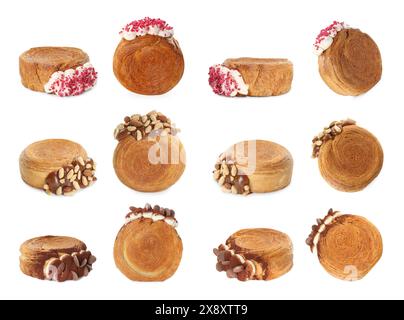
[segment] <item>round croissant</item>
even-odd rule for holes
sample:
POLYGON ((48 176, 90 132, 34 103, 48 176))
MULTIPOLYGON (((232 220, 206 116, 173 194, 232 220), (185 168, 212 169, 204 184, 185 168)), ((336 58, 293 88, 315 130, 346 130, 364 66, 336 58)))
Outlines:
POLYGON ((130 41, 122 39, 115 52, 113 63, 113 70, 116 77, 123 86, 129 90, 136 93, 146 95, 158 95, 166 93, 176 86, 181 79, 184 71, 184 60, 182 52, 177 41, 173 38, 165 38, 153 35, 146 35, 130 41))
POLYGON ((217 257, 217 263, 216 267, 219 272, 225 271, 229 278, 236 278, 241 281, 254 280, 273 280, 285 274, 290 271, 293 265, 293 246, 289 237, 285 234, 275 230, 259 228, 261 229, 246 229, 238 231, 229 237, 225 244, 220 245, 214 252, 217 257))
POLYGON ((181 261, 183 248, 181 239, 175 229, 177 224, 174 211, 156 206, 152 207, 148 204, 143 208, 131 207, 131 211, 127 216, 126 224, 120 230, 116 238, 114 248, 114 257, 116 265, 121 272, 132 281, 163 281, 173 276, 178 268, 181 261))
POLYGON ((324 135, 321 139, 314 138, 314 147, 317 148, 317 144, 321 144, 317 151, 318 155, 318 163, 321 174, 328 183, 335 188, 341 191, 354 192, 362 190, 374 180, 379 174, 383 165, 383 151, 381 146, 376 137, 366 130, 352 123, 347 124, 343 121, 332 124, 326 131, 336 135, 327 140, 324 135))
POLYGON ((119 142, 115 150, 113 160, 115 172, 123 184, 135 190, 145 192, 155 192, 165 190, 177 182, 182 175, 185 169, 185 150, 179 138, 175 136, 176 130, 171 125, 168 118, 160 113, 152 112, 145 116, 135 115, 125 118, 125 123, 120 125, 117 129, 115 134, 119 142), (152 127, 162 129, 153 129, 152 127))
POLYGON ((381 78, 382 72, 382 64, 380 52, 376 44, 369 35, 360 31, 359 29, 345 29, 338 32, 333 41, 332 45, 319 56, 318 61, 320 75, 327 85, 335 92, 342 95, 357 96, 367 92, 377 84, 381 78))
POLYGON ((223 191, 238 194, 263 193, 276 191, 287 187, 291 181, 293 169, 293 159, 289 151, 281 145, 273 142, 262 140, 252 140, 238 143, 229 148, 225 153, 221 154, 215 166, 214 174, 214 178, 222 188, 223 191))
POLYGON ((21 245, 20 250, 21 254, 20 259, 20 268, 23 273, 32 277, 43 280, 51 280, 59 282, 63 282, 69 280, 77 280, 82 277, 86 277, 92 269, 92 265, 95 263, 96 259, 87 248, 83 242, 75 238, 60 236, 45 236, 28 240, 21 245))
POLYGON ((307 240, 307 244, 311 247, 312 251, 316 251, 319 260, 324 269, 333 276, 341 280, 354 281, 359 280, 366 276, 381 258, 383 250, 382 238, 377 228, 365 218, 354 215, 344 215, 331 209, 326 217, 318 220, 318 225, 313 226, 313 231, 307 240))

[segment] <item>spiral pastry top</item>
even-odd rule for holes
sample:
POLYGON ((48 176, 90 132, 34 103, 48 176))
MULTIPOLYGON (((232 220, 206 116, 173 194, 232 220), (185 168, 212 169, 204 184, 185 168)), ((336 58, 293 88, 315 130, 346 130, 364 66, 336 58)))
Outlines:
POLYGON ((344 121, 334 121, 312 140, 313 144, 313 157, 318 157, 318 163, 320 171, 324 179, 332 186, 338 190, 349 192, 354 192, 362 190, 374 180, 379 174, 383 165, 383 151, 379 142, 375 136, 368 131, 356 125, 355 121, 349 119, 344 121))
POLYGON ((181 261, 183 248, 181 239, 176 230, 177 223, 174 210, 163 208, 157 205, 153 206, 146 204, 143 208, 137 207, 131 207, 130 212, 126 218, 126 222, 117 235, 114 248, 114 257, 117 268, 128 278, 134 281, 163 281, 174 275, 181 261))
POLYGON ((328 27, 322 30, 316 40, 314 46, 315 52, 318 56, 319 71, 322 78, 329 88, 335 92, 342 95, 356 96, 365 93, 375 86, 380 81, 382 73, 382 61, 380 52, 377 45, 369 35, 360 31, 361 30, 351 28, 343 22, 335 22, 328 27))
POLYGON ((365 218, 354 215, 348 215, 337 212, 330 209, 325 218, 317 220, 317 225, 312 226, 312 231, 306 242, 310 247, 312 251, 316 253, 321 264, 327 272, 333 276, 342 280, 353 281, 362 279, 376 264, 380 260, 383 250, 382 238, 377 228, 365 218))

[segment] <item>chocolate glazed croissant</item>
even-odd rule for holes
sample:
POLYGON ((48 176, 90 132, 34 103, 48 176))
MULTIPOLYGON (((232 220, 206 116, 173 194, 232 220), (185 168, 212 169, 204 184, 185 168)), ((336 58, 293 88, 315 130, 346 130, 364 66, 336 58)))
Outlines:
POLYGON ((382 73, 382 62, 380 53, 378 47, 371 37, 357 29, 352 29, 344 23, 334 22, 332 25, 321 31, 314 46, 316 52, 319 56, 318 61, 320 75, 326 84, 335 92, 342 95, 356 96, 365 93, 375 86, 380 81, 382 73))
POLYGON ((176 86, 181 79, 184 71, 184 60, 182 52, 177 41, 173 36, 173 29, 160 19, 147 19, 131 22, 121 31, 122 39, 115 52, 113 63, 113 70, 116 77, 122 85, 132 92, 145 95, 158 95, 166 93, 176 86))
POLYGON ((354 192, 362 190, 374 180, 379 174, 382 168, 384 159, 382 147, 375 136, 368 131, 356 125, 355 121, 349 119, 344 121, 334 121, 313 139, 313 158, 318 157, 318 163, 321 174, 326 181, 337 190, 349 192, 354 192))

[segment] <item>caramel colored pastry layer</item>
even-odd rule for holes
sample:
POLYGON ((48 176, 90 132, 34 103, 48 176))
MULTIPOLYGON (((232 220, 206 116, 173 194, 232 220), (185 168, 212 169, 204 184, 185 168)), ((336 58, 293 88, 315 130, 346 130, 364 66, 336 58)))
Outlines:
POLYGON ((254 140, 237 143, 220 156, 215 166, 214 174, 214 178, 222 188, 223 191, 235 194, 242 194, 247 195, 251 193, 263 193, 276 191, 287 187, 291 181, 293 170, 293 158, 287 149, 280 145, 269 141, 259 140, 254 140))
POLYGON ((321 264, 328 273, 339 279, 349 281, 354 281, 359 280, 366 276, 381 258, 383 250, 382 238, 377 228, 365 218, 354 215, 347 215, 336 212, 331 209, 324 219, 317 219, 317 225, 312 226, 312 232, 306 242, 317 255, 321 264))
POLYGON ((52 236, 45 236, 28 240, 21 245, 20 250, 21 254, 20 259, 20 268, 23 273, 32 277, 43 280, 51 280, 59 282, 63 282, 69 280, 77 280, 82 277, 86 277, 92 269, 92 265, 95 263, 96 259, 87 248, 85 244, 79 240, 70 237, 52 236))
POLYGON ((22 84, 28 88, 35 91, 44 92, 44 87, 50 79, 53 73, 60 71, 64 71, 82 66, 89 61, 88 55, 80 49, 68 47, 36 47, 38 48, 33 48, 23 53, 19 59, 19 65, 22 84))
POLYGON ((122 39, 117 48, 113 60, 113 70, 116 77, 121 84, 130 91, 140 94, 147 95, 158 95, 166 93, 176 86, 181 79, 184 71, 184 59, 178 43, 174 38, 165 38, 154 35, 145 35, 130 41, 122 39))
POLYGON ((20 170, 23 181, 34 188, 43 189, 47 192, 59 195, 68 195, 73 193, 78 190, 83 189, 91 185, 96 179, 94 175, 96 167, 94 161, 87 157, 87 153, 82 146, 74 142, 68 140, 54 139, 50 139, 33 143, 26 148, 20 156, 20 170))
POLYGON ((380 53, 376 43, 372 40, 370 36, 362 32, 358 29, 345 29, 338 32, 333 41, 332 45, 320 55, 318 60, 320 75, 327 85, 335 92, 342 95, 357 96, 368 91, 376 85, 381 78, 382 72, 382 62, 380 53))
POLYGON ((229 68, 238 70, 242 76, 244 81, 249 86, 248 93, 249 96, 256 96, 260 97, 281 95, 289 92, 293 78, 293 65, 288 59, 270 59, 248 58, 237 58, 235 59, 227 59, 223 65, 229 68))
POLYGON ((174 275, 181 261, 183 248, 181 239, 175 229, 176 223, 175 214, 173 210, 162 208, 158 206, 151 207, 147 203, 144 208, 130 207, 131 212, 127 216, 126 224, 120 230, 116 238, 114 248, 114 257, 117 268, 129 279, 135 281, 163 281, 174 275))
POLYGON ((382 168, 384 156, 382 148, 377 138, 368 131, 356 125, 354 121, 349 120, 343 121, 335 121, 321 133, 313 139, 313 156, 318 158, 318 163, 320 171, 324 179, 332 186, 338 190, 348 192, 354 192, 362 190, 374 180, 379 174, 382 168))
POLYGON ((153 111, 148 114, 143 116, 139 115, 134 115, 131 117, 125 117, 124 123, 120 124, 115 131, 115 137, 119 142, 115 150, 113 162, 116 174, 123 184, 135 190, 145 192, 155 192, 165 190, 177 182, 182 175, 185 169, 185 150, 179 138, 175 136, 178 130, 172 125, 170 119, 158 112, 153 111))
POLYGON ((287 273, 293 267, 293 246, 289 237, 285 234, 275 230, 274 229, 247 229, 241 230, 230 236, 226 243, 221 245, 216 249, 214 249, 214 253, 217 257, 217 263, 216 267, 219 272, 225 271, 229 278, 236 278, 241 281, 254 280, 273 280, 287 273))

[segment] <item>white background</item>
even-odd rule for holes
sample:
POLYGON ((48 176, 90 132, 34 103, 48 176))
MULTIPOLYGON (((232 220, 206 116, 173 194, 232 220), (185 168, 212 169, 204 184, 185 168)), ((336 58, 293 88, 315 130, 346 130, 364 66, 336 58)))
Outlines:
POLYGON ((1 157, 2 179, 0 186, 0 241, 2 249, 0 269, 0 298, 103 298, 146 299, 208 298, 215 299, 350 298, 403 298, 403 211, 402 130, 403 52, 400 1, 340 1, 335 2, 281 1, 102 1, 10 1, 2 5, 0 16, 2 70, 0 80, 1 157), (186 148, 188 161, 186 171, 177 184, 165 192, 154 194, 138 193, 123 186, 114 175, 112 157, 116 143, 111 133, 125 115, 148 112, 153 109, 166 113, 182 130, 180 136, 186 148), (141 96, 128 92, 116 80, 112 72, 112 57, 119 40, 118 32, 124 24, 145 16, 160 17, 172 25, 185 57, 186 67, 184 77, 177 87, 166 95, 155 97, 141 96), (180 225, 178 229, 184 244, 183 260, 176 274, 164 283, 138 283, 127 280, 115 267, 112 252, 114 240, 130 205, 142 206, 147 202, 175 209, 180 225), (341 282, 327 274, 305 244, 305 240, 315 219, 324 216, 330 207, 341 211, 365 216, 378 227, 384 237, 384 256, 366 278, 356 283, 341 282), (331 121, 351 117, 378 137, 385 151, 385 164, 380 176, 366 190, 354 194, 342 193, 330 188, 320 176, 315 159, 311 159, 311 138, 331 121), (317 58, 312 52, 312 44, 317 33, 335 19, 344 21, 370 34, 380 47, 384 67, 382 81, 370 92, 358 98, 338 96, 327 88, 317 72, 317 58), (244 197, 223 194, 212 179, 211 172, 217 156, 237 141, 260 138, 278 142, 289 149, 295 161, 292 185, 281 192, 244 197), (46 138, 67 138, 81 143, 98 163, 98 183, 71 198, 50 197, 25 185, 19 177, 18 159, 20 153, 29 143, 46 138), (295 265, 291 272, 276 281, 243 283, 227 279, 225 274, 216 272, 212 248, 224 241, 232 233, 245 227, 269 227, 288 233, 294 241, 295 265), (79 97, 60 98, 27 90, 20 83, 17 57, 31 46, 77 46, 86 51, 99 72, 99 82, 93 90, 79 97), (284 96, 269 98, 225 98, 214 95, 207 83, 208 67, 227 58, 240 56, 265 57, 285 57, 293 61, 295 74, 292 91, 284 96), (90 277, 77 282, 53 283, 27 278, 19 269, 19 245, 27 239, 46 234, 74 236, 84 241, 98 258, 90 277))

